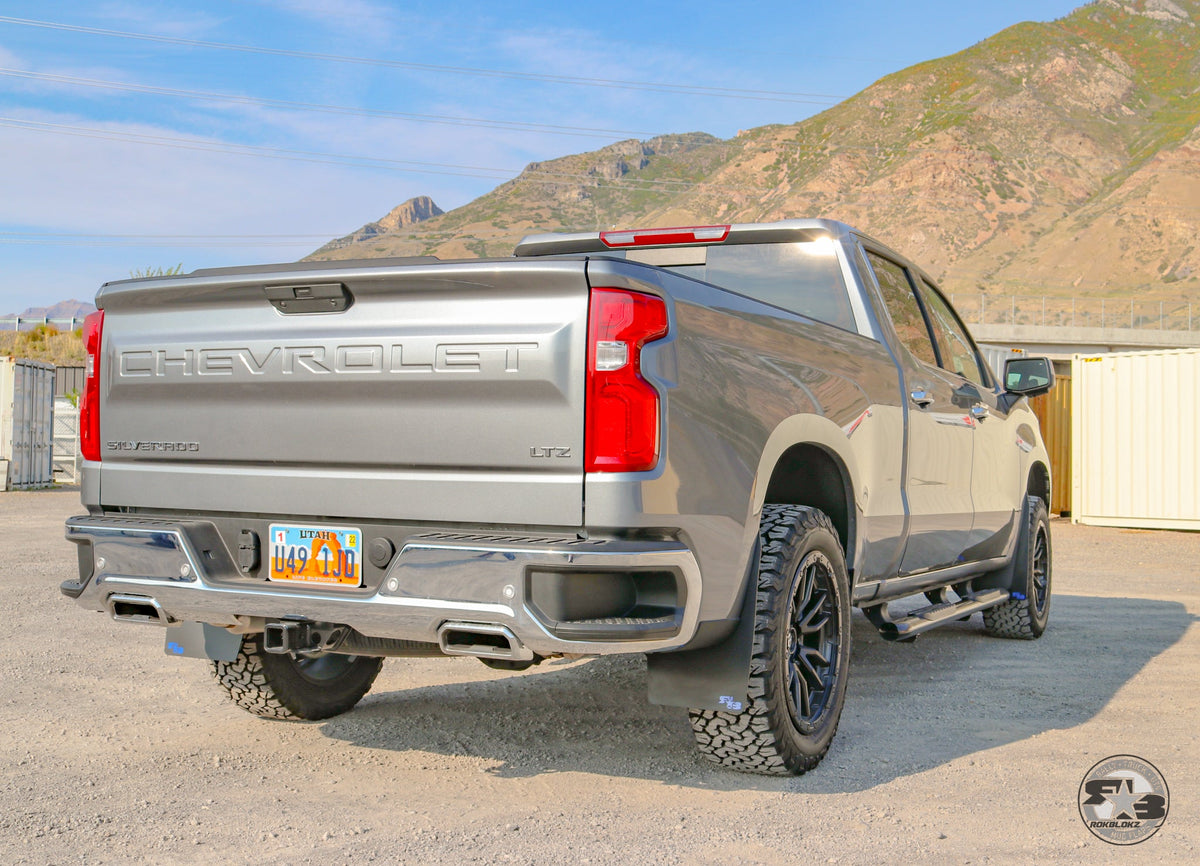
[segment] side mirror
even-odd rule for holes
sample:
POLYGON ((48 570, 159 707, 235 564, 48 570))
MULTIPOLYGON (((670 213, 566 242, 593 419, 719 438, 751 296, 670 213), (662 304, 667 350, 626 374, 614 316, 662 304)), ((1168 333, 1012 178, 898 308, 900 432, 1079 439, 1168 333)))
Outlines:
POLYGON ((1009 358, 1005 363, 1004 386, 1008 393, 1021 396, 1032 397, 1047 393, 1053 388, 1055 381, 1053 366, 1049 358, 1042 357, 1009 358))

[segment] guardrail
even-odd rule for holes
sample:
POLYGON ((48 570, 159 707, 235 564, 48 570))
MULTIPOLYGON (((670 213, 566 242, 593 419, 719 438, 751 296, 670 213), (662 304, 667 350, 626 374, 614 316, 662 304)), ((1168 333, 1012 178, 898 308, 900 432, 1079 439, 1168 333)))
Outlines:
POLYGON ((73 331, 83 326, 84 319, 80 317, 72 317, 68 318, 16 316, 0 318, 0 330, 10 331, 18 331, 24 328, 33 328, 43 325, 50 325, 62 331, 73 331))
POLYGON ((1010 296, 994 297, 981 294, 953 294, 950 301, 966 323, 984 325, 1019 325, 1053 327, 1119 328, 1192 332, 1200 329, 1200 304, 1194 311, 1192 302, 1181 302, 1125 300, 1108 298, 1081 298, 1010 296))

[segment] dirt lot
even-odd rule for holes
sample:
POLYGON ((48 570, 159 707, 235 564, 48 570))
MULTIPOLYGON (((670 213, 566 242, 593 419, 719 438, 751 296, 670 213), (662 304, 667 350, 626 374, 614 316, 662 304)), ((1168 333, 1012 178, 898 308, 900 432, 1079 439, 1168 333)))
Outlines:
POLYGON ((777 780, 711 768, 694 754, 684 711, 647 705, 642 658, 547 663, 523 675, 493 672, 472 659, 388 661, 371 695, 352 713, 324 723, 298 724, 260 720, 231 705, 211 680, 206 663, 165 656, 161 630, 115 623, 61 598, 57 584, 74 573, 74 551, 62 538, 62 519, 78 510, 76 492, 0 493, 0 590, 9 622, 0 639, 0 863, 180 863, 495 862, 818 863, 1099 861, 1200 862, 1200 745, 1196 720, 1200 715, 1200 535, 1099 529, 1054 522, 1054 596, 1049 631, 1033 644, 986 638, 976 617, 902 645, 886 645, 859 614, 855 619, 852 681, 841 730, 826 761, 808 777, 777 780), (1091 836, 1079 818, 1075 797, 1084 772, 1101 758, 1132 753, 1155 763, 1171 787, 1170 814, 1162 831, 1145 843, 1119 851, 1091 836))

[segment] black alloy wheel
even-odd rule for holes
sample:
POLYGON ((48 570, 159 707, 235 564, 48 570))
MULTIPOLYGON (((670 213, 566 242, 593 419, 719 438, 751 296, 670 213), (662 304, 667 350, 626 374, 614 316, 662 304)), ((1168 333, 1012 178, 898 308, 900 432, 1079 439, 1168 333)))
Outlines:
POLYGON ((798 728, 811 730, 826 708, 838 676, 838 621, 834 613, 832 564, 819 550, 810 552, 800 566, 790 607, 786 651, 790 716, 798 728))

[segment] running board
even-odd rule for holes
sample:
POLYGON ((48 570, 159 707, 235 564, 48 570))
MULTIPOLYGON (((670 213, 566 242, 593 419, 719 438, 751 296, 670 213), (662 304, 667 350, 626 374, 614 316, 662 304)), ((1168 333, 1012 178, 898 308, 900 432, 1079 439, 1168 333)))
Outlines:
POLYGON ((976 592, 957 602, 945 602, 914 610, 899 619, 891 619, 885 604, 868 607, 864 611, 884 639, 891 641, 911 640, 921 633, 1003 603, 1010 598, 1010 591, 1003 589, 989 589, 976 592))

